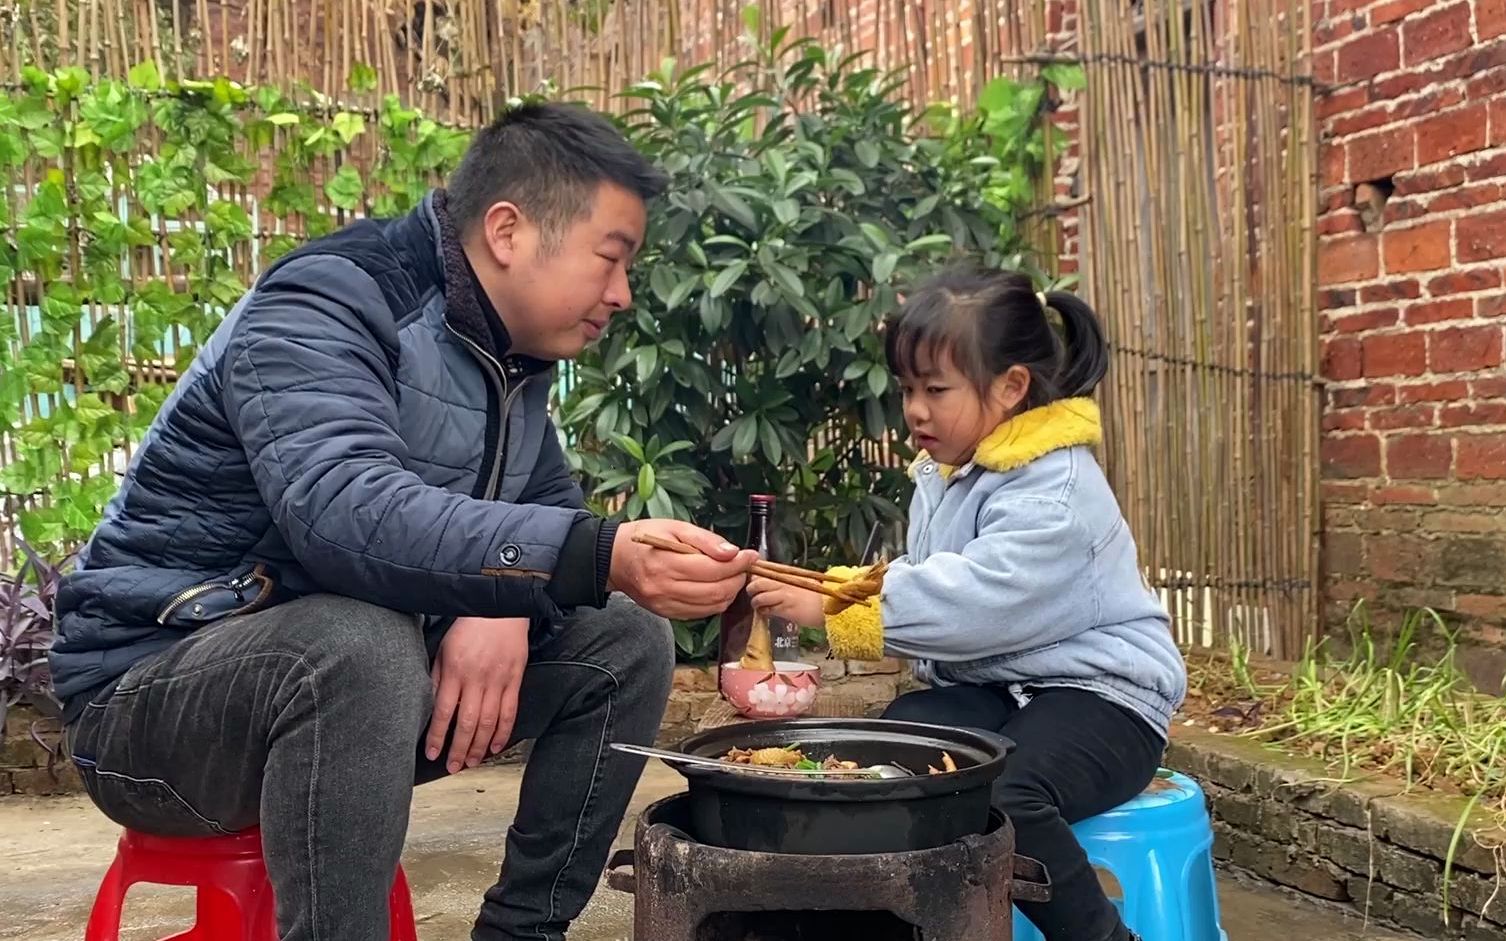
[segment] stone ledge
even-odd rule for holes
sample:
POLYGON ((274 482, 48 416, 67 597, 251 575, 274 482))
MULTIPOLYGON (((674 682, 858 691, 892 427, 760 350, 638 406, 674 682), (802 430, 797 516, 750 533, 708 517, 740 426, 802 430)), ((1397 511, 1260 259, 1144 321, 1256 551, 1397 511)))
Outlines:
POLYGON ((1475 839, 1462 838, 1449 879, 1449 926, 1443 924, 1441 894, 1445 862, 1465 800, 1407 788, 1402 782, 1375 777, 1342 784, 1318 761, 1291 755, 1253 741, 1175 726, 1165 763, 1202 781, 1215 828, 1215 856, 1222 862, 1272 882, 1354 909, 1357 913, 1451 941, 1500 941, 1506 928, 1506 871, 1498 875, 1497 857, 1487 846, 1506 845, 1506 834, 1486 815, 1477 811, 1471 820, 1475 839))
POLYGON ((34 796, 77 793, 84 789, 72 761, 54 760, 53 755, 63 737, 58 720, 44 718, 28 707, 12 706, 8 711, 0 743, 0 799, 12 794, 34 796))

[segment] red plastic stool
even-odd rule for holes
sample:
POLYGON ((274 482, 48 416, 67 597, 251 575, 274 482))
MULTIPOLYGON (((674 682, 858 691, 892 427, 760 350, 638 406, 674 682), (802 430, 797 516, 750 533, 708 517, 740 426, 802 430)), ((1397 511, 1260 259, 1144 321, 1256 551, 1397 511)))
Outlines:
MULTIPOLYGON (((118 941, 122 909, 127 889, 138 883, 197 887, 195 926, 164 941, 277 941, 273 893, 264 865, 259 829, 253 828, 229 836, 197 838, 163 838, 126 830, 121 834, 116 857, 101 883, 86 930, 85 941, 118 941)), ((418 941, 407 879, 399 865, 389 897, 390 941, 418 941)))

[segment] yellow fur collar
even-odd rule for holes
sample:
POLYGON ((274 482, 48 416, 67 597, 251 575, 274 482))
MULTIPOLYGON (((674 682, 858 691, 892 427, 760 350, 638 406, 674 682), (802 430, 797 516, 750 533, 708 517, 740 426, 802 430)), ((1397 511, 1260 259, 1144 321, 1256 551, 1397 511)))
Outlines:
MULTIPOLYGON (((1099 408, 1092 399, 1085 397, 1059 400, 1042 407, 1024 412, 1001 424, 980 442, 972 462, 988 470, 1002 472, 1019 468, 1053 451, 1075 446, 1094 446, 1101 442, 1101 424, 1099 408)), ((958 468, 941 464, 942 477, 950 478, 958 468)), ((929 460, 929 455, 923 451, 911 466, 912 473, 917 465, 929 460)))

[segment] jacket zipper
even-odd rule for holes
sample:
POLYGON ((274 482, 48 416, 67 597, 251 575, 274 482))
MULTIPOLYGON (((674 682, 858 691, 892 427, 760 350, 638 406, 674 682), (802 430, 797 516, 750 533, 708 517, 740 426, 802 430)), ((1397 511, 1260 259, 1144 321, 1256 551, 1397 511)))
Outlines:
POLYGON ((498 439, 483 498, 487 500, 495 499, 499 486, 505 459, 508 419, 511 406, 516 396, 531 377, 526 378, 511 388, 500 363, 488 352, 446 322, 446 329, 467 345, 487 369, 488 377, 497 392, 500 410, 498 439))
POLYGON ((192 586, 179 592, 170 598, 158 614, 157 619, 159 624, 165 625, 168 618, 179 608, 188 602, 209 592, 228 589, 234 593, 238 601, 245 601, 245 591, 253 585, 261 577, 260 566, 252 571, 223 583, 208 583, 192 586))

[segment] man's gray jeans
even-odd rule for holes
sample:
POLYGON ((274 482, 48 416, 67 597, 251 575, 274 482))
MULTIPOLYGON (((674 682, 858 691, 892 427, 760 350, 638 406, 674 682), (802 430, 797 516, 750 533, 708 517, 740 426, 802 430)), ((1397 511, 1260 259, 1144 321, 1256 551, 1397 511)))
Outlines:
MULTIPOLYGON (((388 936, 386 899, 404 841, 413 785, 444 776, 445 752, 433 763, 419 752, 433 703, 425 644, 414 617, 338 596, 315 596, 211 626, 128 671, 110 697, 90 706, 69 730, 70 747, 94 803, 121 826, 163 835, 219 835, 261 825, 265 859, 276 896, 279 932, 284 941, 384 941, 388 936)), ((610 742, 652 743, 670 687, 673 650, 668 624, 616 595, 604 610, 584 609, 534 640, 519 699, 514 741, 535 739, 497 884, 485 894, 472 939, 560 939, 592 894, 644 762, 607 749, 610 742)))

